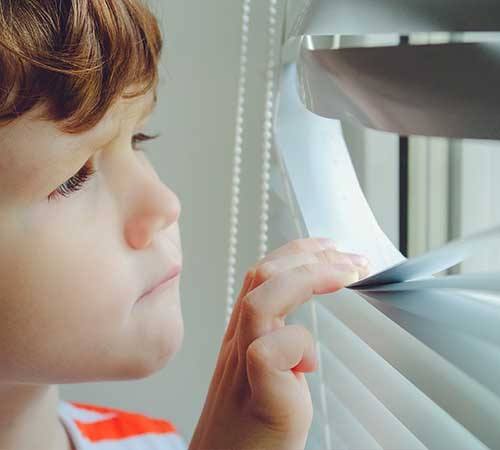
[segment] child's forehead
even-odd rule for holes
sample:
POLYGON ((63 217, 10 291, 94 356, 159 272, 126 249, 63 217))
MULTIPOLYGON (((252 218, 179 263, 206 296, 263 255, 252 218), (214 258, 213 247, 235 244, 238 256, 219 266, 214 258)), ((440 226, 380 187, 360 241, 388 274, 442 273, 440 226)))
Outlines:
POLYGON ((121 97, 113 103, 104 116, 94 127, 87 131, 76 134, 68 134, 61 131, 56 127, 56 133, 58 137, 64 138, 69 141, 71 140, 80 142, 85 141, 102 143, 103 139, 108 139, 113 136, 117 135, 121 128, 127 128, 132 124, 134 125, 140 122, 150 114, 156 105, 157 98, 155 91, 150 91, 146 94, 132 98, 121 97))
POLYGON ((90 130, 76 134, 70 134, 62 132, 56 123, 39 119, 40 109, 34 109, 8 125, 0 128, 0 176, 6 183, 10 173, 12 177, 32 177, 43 173, 49 166, 53 170, 89 157, 92 152, 103 147, 114 139, 126 129, 133 133, 132 127, 140 126, 143 120, 152 110, 156 103, 156 95, 153 91, 134 98, 120 98, 114 102, 100 121, 90 130))
POLYGON ((59 153, 63 151, 77 151, 82 143, 101 144, 105 140, 117 135, 120 130, 130 124, 137 124, 150 114, 156 105, 156 95, 153 91, 133 99, 121 97, 115 102, 111 106, 100 121, 92 128, 81 133, 73 134, 63 132, 57 123, 39 119, 40 113, 40 108, 34 109, 7 126, 0 127, 0 150, 4 153, 13 147, 19 149, 23 142, 36 142, 40 145, 46 143, 55 143, 53 151, 59 153))

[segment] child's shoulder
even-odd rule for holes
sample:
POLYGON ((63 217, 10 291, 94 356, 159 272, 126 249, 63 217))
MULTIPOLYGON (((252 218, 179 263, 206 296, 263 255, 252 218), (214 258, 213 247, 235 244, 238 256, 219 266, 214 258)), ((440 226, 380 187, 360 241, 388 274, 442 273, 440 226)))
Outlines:
POLYGON ((166 420, 154 418, 141 414, 119 409, 76 402, 61 401, 59 405, 59 416, 74 444, 76 450, 119 450, 123 449, 132 450, 152 450, 156 449, 175 450, 186 450, 185 442, 172 423, 166 420))

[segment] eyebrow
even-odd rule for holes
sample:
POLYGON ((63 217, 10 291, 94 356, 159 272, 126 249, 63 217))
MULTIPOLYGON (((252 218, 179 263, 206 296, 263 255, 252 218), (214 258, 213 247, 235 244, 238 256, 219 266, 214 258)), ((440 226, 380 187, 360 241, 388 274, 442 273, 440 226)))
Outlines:
MULTIPOLYGON (((86 138, 90 142, 100 146, 105 145, 114 140, 119 132, 120 128, 112 124, 111 128, 104 130, 99 131, 99 133, 95 135, 91 135, 86 138)), ((143 112, 139 118, 138 117, 138 122, 141 122, 147 118, 153 112, 156 107, 158 103, 158 95, 155 90, 153 97, 147 104, 143 112)), ((65 150, 71 151, 82 148, 80 140, 75 142, 65 145, 65 150)))

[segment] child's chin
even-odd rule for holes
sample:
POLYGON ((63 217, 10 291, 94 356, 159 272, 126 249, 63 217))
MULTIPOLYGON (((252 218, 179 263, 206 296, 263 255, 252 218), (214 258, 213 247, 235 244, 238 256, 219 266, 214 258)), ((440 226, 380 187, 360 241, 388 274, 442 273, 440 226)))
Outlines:
POLYGON ((183 324, 180 324, 175 334, 170 334, 169 339, 159 345, 155 348, 143 353, 131 363, 127 370, 127 374, 126 378, 131 379, 140 379, 149 377, 162 369, 174 358, 181 348, 184 335, 184 329, 183 324))

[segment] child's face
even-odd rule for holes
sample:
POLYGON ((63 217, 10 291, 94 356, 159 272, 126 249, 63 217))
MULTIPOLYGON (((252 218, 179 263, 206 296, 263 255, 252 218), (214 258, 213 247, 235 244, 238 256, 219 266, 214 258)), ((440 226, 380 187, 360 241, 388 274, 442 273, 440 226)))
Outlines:
POLYGON ((144 154, 133 150, 131 140, 145 122, 140 118, 154 97, 151 93, 139 98, 118 101, 94 129, 79 135, 62 134, 54 124, 40 121, 31 112, 9 125, 0 128, 0 382, 31 382, 52 384, 70 382, 140 378, 160 369, 179 348, 183 337, 183 326, 179 295, 179 278, 175 279, 167 290, 137 301, 142 294, 165 276, 169 269, 183 262, 178 224, 180 205, 178 198, 160 179, 144 154), (96 171, 80 191, 48 201, 47 197, 80 170, 90 158, 96 171))

